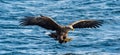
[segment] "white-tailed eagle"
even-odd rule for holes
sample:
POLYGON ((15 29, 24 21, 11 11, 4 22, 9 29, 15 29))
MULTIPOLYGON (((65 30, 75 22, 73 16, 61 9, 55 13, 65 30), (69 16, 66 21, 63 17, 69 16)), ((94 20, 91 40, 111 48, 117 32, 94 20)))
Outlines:
POLYGON ((20 24, 24 26, 33 25, 37 25, 41 27, 46 29, 56 31, 48 35, 50 36, 56 40, 60 41, 58 42, 61 43, 65 43, 71 40, 71 38, 67 38, 68 33, 70 30, 74 30, 76 28, 99 28, 97 27, 101 26, 102 23, 104 23, 100 20, 80 20, 72 23, 66 26, 62 26, 58 24, 51 18, 44 16, 40 15, 42 16, 36 17, 26 17, 23 19, 22 19, 20 24))

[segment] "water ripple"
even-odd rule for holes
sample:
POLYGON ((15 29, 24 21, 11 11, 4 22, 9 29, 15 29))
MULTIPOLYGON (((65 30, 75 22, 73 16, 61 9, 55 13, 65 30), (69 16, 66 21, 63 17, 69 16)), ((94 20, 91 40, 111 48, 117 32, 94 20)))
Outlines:
POLYGON ((120 4, 119 0, 76 0, 33 0, 19 0, 21 1, 13 0, 0 0, 0 48, 0 55, 119 55, 120 53, 120 29, 120 4), (75 21, 79 20, 88 19, 92 19, 103 20, 103 24, 100 28, 94 29, 75 29, 75 31, 69 31, 71 32, 67 35, 71 38, 73 38, 72 41, 69 42, 65 44, 60 44, 56 41, 48 36, 47 34, 48 34, 52 31, 49 31, 43 28, 36 26, 20 26, 19 24, 19 20, 23 18, 25 17, 23 16, 38 16, 39 14, 43 14, 43 15, 52 17, 55 20, 60 24, 62 25, 66 25, 75 21))

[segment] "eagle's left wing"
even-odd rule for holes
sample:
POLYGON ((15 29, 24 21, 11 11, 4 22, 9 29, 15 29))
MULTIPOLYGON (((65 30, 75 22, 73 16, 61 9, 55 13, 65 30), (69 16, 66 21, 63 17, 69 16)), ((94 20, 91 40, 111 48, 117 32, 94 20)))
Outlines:
POLYGON ((40 16, 42 17, 25 17, 25 18, 21 20, 21 25, 25 26, 32 25, 37 25, 43 28, 50 30, 54 30, 55 31, 60 30, 61 26, 58 24, 51 18, 44 16, 40 16))
POLYGON ((103 24, 102 20, 79 20, 81 21, 77 21, 69 25, 72 26, 74 28, 96 28, 100 26, 101 26, 102 22, 103 24))

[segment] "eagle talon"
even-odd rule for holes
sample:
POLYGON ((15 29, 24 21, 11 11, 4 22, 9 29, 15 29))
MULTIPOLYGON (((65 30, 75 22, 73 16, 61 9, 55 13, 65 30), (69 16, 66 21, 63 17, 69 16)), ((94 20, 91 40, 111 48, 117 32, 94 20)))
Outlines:
POLYGON ((72 38, 67 38, 63 40, 64 42, 65 43, 66 43, 72 40, 72 38))

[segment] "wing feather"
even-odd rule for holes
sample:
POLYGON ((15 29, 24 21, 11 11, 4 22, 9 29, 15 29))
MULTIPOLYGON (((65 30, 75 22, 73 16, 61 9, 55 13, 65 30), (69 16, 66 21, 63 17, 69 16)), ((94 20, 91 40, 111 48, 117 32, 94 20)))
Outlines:
POLYGON ((26 26, 29 25, 37 25, 38 21, 34 18, 36 17, 25 17, 25 18, 20 20, 20 25, 26 26))
POLYGON ((72 26, 74 28, 96 28, 102 25, 103 21, 102 23, 102 20, 79 20, 81 21, 77 21, 69 25, 72 26))
POLYGON ((45 16, 40 16, 42 17, 26 17, 20 21, 22 23, 20 24, 25 26, 32 25, 37 25, 43 28, 50 30, 58 30, 62 27, 61 26, 57 24, 54 20, 50 18, 45 16))

